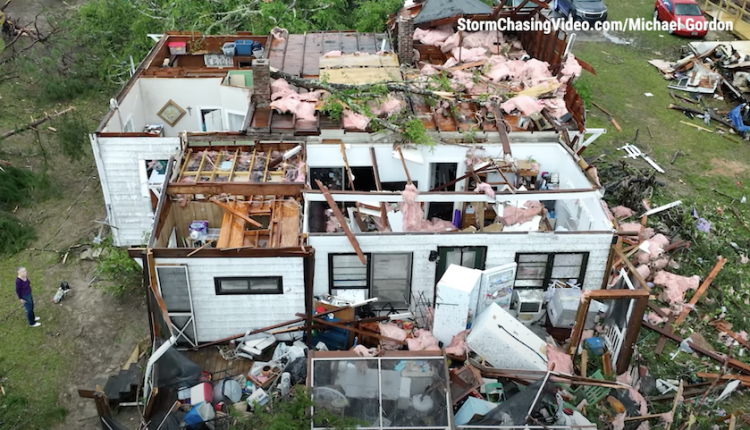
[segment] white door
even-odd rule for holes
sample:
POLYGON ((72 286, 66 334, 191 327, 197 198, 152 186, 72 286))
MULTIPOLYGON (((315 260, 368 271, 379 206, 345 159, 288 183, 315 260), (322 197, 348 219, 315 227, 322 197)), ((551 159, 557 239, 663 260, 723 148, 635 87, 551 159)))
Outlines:
POLYGON ((173 325, 174 329, 178 332, 177 339, 178 344, 183 346, 190 345, 194 347, 197 345, 197 329, 194 316, 194 312, 187 268, 186 266, 156 266, 156 272, 159 292, 167 308, 168 315, 173 325))
POLYGON ((517 266, 516 262, 492 268, 482 271, 482 277, 477 306, 477 315, 481 314, 491 303, 495 303, 503 309, 508 311, 510 306, 517 266))
POLYGON ((204 123, 204 131, 224 131, 224 129, 221 109, 216 109, 212 110, 207 110, 203 111, 204 123))

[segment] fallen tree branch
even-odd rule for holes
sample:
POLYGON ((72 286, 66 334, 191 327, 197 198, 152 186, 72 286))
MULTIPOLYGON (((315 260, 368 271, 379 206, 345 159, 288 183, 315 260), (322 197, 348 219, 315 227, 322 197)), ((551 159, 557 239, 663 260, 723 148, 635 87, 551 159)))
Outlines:
MULTIPOLYGON (((695 109, 690 108, 672 104, 667 107, 670 109, 691 113, 695 115, 704 115, 706 112, 695 109)), ((711 119, 736 131, 735 127, 731 123, 720 118, 714 113, 710 110, 707 110, 711 119)))
POLYGON ((0 135, 0 139, 4 139, 27 130, 32 129, 51 119, 58 117, 73 111, 76 108, 72 106, 64 110, 51 115, 46 113, 45 116, 22 127, 18 128, 14 130, 8 131, 0 135))

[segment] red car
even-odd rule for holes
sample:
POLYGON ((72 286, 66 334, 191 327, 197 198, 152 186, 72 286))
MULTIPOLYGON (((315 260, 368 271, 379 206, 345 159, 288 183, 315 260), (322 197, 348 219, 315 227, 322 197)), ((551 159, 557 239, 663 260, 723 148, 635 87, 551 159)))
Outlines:
POLYGON ((657 21, 667 22, 671 24, 669 32, 671 34, 689 37, 704 37, 707 32, 707 22, 703 14, 703 12, 694 0, 656 0, 655 6, 654 17, 657 21))

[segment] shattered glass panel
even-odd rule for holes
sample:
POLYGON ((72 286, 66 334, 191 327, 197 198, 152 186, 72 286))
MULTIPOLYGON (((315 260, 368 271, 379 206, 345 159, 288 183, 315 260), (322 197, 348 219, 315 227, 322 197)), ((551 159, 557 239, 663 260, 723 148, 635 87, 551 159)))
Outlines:
POLYGON ((409 427, 422 429, 437 428, 445 428, 449 426, 447 395, 447 381, 444 360, 440 359, 381 359, 382 377, 383 427, 409 427))
MULTIPOLYGON (((343 418, 353 419, 360 423, 362 427, 379 427, 379 373, 377 360, 313 360, 313 399, 315 410, 325 410, 329 414, 343 418)), ((326 427, 326 423, 320 417, 325 414, 315 412, 314 427, 326 427)))

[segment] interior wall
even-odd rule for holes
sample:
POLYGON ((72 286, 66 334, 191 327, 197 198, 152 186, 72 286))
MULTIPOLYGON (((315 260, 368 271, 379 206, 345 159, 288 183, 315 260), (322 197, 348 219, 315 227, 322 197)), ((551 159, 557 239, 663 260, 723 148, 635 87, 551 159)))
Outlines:
MULTIPOLYGON (((120 113, 125 123, 129 115, 133 116, 134 132, 141 132, 146 124, 164 124, 164 137, 178 136, 181 131, 201 131, 200 108, 223 108, 222 116, 225 130, 228 126, 227 121, 227 111, 245 114, 248 108, 251 89, 222 85, 223 78, 150 78, 144 77, 137 80, 134 86, 120 105, 120 113), (172 127, 157 115, 170 99, 186 111, 185 115, 172 127)), ((106 129, 107 132, 119 132, 123 130, 116 113, 109 122, 106 129)))
MULTIPOLYGON (((188 239, 189 233, 189 226, 193 221, 200 220, 207 220, 209 223, 209 228, 221 228, 224 213, 224 209, 213 203, 207 202, 199 202, 189 201, 184 208, 180 207, 179 203, 173 203, 171 212, 173 213, 174 223, 177 233, 177 238, 178 246, 182 248, 182 238, 188 239)), ((169 233, 167 233, 167 238, 169 237, 169 233)))
POLYGON ((119 109, 115 112, 105 128, 102 132, 109 132, 116 133, 124 131, 124 126, 131 117, 133 121, 133 132, 142 132, 146 123, 143 105, 144 104, 141 89, 140 80, 136 80, 128 93, 119 105, 119 109))
MULTIPOLYGON (((532 144, 511 144, 512 155, 519 160, 532 159, 540 164, 541 172, 557 172, 560 176, 560 188, 567 189, 591 188, 592 186, 580 168, 561 145, 557 143, 536 143, 532 144)), ((431 163, 458 163, 457 178, 467 173, 467 167, 464 161, 470 148, 468 145, 440 145, 433 148, 421 147, 404 151, 408 171, 413 182, 419 181, 419 191, 429 191, 431 183, 431 163), (422 162, 411 161, 416 157, 421 158, 422 162)), ((406 181, 406 176, 400 158, 394 156, 393 146, 389 144, 374 144, 370 145, 347 145, 346 154, 349 167, 371 167, 370 147, 374 148, 381 182, 406 181)), ((308 144, 308 166, 312 168, 317 167, 343 167, 344 163, 339 144, 308 144)), ((477 155, 502 158, 502 144, 482 144, 483 150, 477 151, 477 155)), ((464 180, 455 185, 458 192, 464 190, 464 180)))

